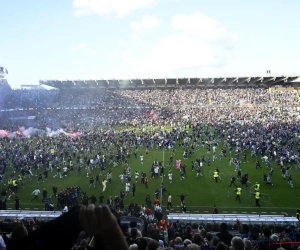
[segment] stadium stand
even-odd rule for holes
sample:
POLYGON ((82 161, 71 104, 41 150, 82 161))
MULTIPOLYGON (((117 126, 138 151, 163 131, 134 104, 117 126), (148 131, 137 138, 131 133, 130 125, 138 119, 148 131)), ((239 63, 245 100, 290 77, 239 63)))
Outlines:
MULTIPOLYGON (((242 124, 246 132, 254 128, 250 124, 259 123, 264 125, 255 129, 252 139, 260 138, 268 128, 281 132, 277 125, 280 118, 280 126, 288 125, 284 132, 287 146, 298 129, 299 113, 299 85, 296 76, 281 76, 279 77, 254 77, 166 79, 92 80, 40 81, 40 85, 47 85, 57 89, 51 90, 38 89, 34 90, 12 90, 5 79, 0 80, 0 136, 4 141, 17 136, 29 136, 51 132, 51 129, 65 129, 62 131, 76 131, 96 128, 101 125, 122 125, 130 127, 155 124, 162 125, 175 125, 196 123, 200 120, 207 123, 223 123, 227 126, 231 122, 242 124), (37 128, 25 133, 26 129, 20 130, 21 126, 37 128)), ((84 208, 80 210, 78 206, 73 206, 68 213, 46 211, 0 210, 0 228, 3 235, 0 239, 0 249, 24 250, 47 249, 135 249, 139 250, 166 249, 191 249, 212 250, 231 249, 244 250, 257 249, 261 250, 276 249, 281 246, 285 249, 296 249, 300 244, 299 220, 294 217, 269 215, 225 214, 168 214, 166 222, 162 217, 159 221, 151 212, 139 211, 130 211, 131 216, 119 216, 115 209, 116 205, 109 208, 105 206, 84 208), (75 242, 77 247, 72 248, 75 242)), ((12 154, 16 170, 25 160, 15 150, 18 146, 10 148, 7 152, 1 150, 0 171, 6 170, 3 162, 12 154)), ((278 157, 271 152, 269 156, 277 160, 293 162, 297 166, 299 165, 300 153, 298 149, 289 154, 282 149, 278 149, 278 157)), ((223 138, 228 135, 222 132, 224 127, 220 126, 215 129, 223 138)), ((257 151, 253 150, 252 154, 262 154, 266 149, 258 147, 257 151)), ((6 203, 6 192, 2 193, 1 206, 6 203)), ((113 134, 101 132, 105 140, 113 134)), ((29 162, 35 162, 33 154, 27 156, 29 162)), ((52 156, 41 153, 43 160, 47 158, 52 156)), ((240 147, 246 149, 251 148, 241 143, 240 147)), ((60 158, 52 162, 63 163, 60 158)), ((282 139, 274 133, 275 140, 282 139)), ((141 144, 148 142, 142 140, 141 144)))

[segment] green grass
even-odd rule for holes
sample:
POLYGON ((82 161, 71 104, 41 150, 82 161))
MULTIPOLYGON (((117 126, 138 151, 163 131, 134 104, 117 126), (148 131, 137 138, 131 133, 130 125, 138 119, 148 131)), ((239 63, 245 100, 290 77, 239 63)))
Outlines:
MULTIPOLYGON (((178 157, 187 165, 187 175, 185 179, 181 181, 179 171, 173 167, 173 183, 170 184, 167 177, 167 165, 171 153, 167 150, 154 149, 149 151, 149 155, 145 155, 144 148, 140 148, 137 159, 131 156, 128 162, 132 169, 132 174, 137 170, 140 174, 143 170, 150 178, 150 169, 152 163, 155 159, 159 161, 164 160, 166 168, 166 174, 165 178, 149 179, 149 188, 147 189, 140 184, 140 178, 137 184, 136 197, 133 198, 131 192, 125 199, 125 205, 131 203, 144 204, 146 194, 149 193, 153 202, 155 189, 160 187, 162 181, 166 184, 167 190, 172 194, 173 198, 172 202, 175 207, 180 204, 179 198, 174 194, 189 193, 185 200, 188 210, 198 210, 198 208, 211 209, 213 205, 228 211, 258 211, 262 210, 269 211, 295 211, 298 207, 299 201, 300 171, 295 170, 294 165, 290 171, 293 177, 294 189, 288 185, 287 181, 282 178, 280 170, 275 162, 272 162, 272 166, 275 170, 272 181, 275 186, 265 187, 262 177, 263 172, 269 173, 265 164, 262 164, 263 169, 255 170, 255 164, 256 158, 252 158, 248 155, 248 163, 241 163, 242 173, 248 173, 251 187, 257 180, 261 185, 261 193, 267 194, 270 198, 271 203, 261 202, 262 208, 256 208, 254 200, 251 201, 249 195, 249 187, 243 191, 242 199, 242 203, 235 202, 235 197, 234 188, 229 188, 230 179, 230 175, 235 173, 234 166, 229 167, 229 156, 225 157, 223 163, 218 159, 213 162, 211 153, 211 167, 204 163, 203 172, 203 176, 196 177, 196 171, 191 172, 191 161, 197 157, 207 156, 207 150, 202 147, 197 151, 187 160, 183 160, 183 149, 177 146, 174 158, 174 164, 178 157), (219 167, 223 179, 217 183, 215 183, 211 173, 216 167, 219 167), (139 154, 144 153, 144 164, 140 164, 139 154)), ((41 202, 41 194, 39 202, 29 202, 34 197, 30 193, 37 187, 41 189, 46 188, 50 194, 53 183, 60 190, 68 186, 79 185, 83 191, 86 191, 89 196, 95 194, 98 200, 99 195, 102 190, 102 186, 96 186, 96 188, 88 188, 89 182, 84 168, 81 176, 76 176, 77 170, 75 169, 70 176, 61 179, 53 178, 54 172, 50 173, 48 180, 43 183, 37 183, 37 177, 34 176, 32 182, 26 182, 24 189, 20 188, 17 194, 22 203, 20 207, 32 209, 35 208, 43 209, 43 205, 41 202)), ((113 178, 112 185, 108 185, 104 195, 105 202, 109 196, 118 196, 121 189, 125 190, 125 185, 120 182, 119 175, 123 171, 123 167, 119 166, 113 169, 113 178)), ((8 208, 13 208, 13 202, 14 196, 8 203, 8 208)), ((163 206, 167 206, 167 196, 165 196, 162 201, 163 206)), ((99 169, 93 169, 93 175, 100 171, 99 169)), ((217 149, 217 155, 219 155, 219 151, 222 144, 217 149)))

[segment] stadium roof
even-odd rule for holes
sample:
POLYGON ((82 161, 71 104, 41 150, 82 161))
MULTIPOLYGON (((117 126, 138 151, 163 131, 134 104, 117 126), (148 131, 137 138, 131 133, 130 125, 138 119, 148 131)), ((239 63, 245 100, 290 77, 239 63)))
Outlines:
POLYGON ((105 79, 83 80, 39 80, 40 85, 45 85, 60 89, 76 89, 87 88, 128 89, 158 88, 169 88, 192 87, 212 88, 241 87, 270 87, 279 85, 284 86, 289 86, 291 83, 299 81, 299 76, 258 76, 254 77, 219 77, 197 78, 166 78, 152 79, 148 78, 138 79, 105 79))

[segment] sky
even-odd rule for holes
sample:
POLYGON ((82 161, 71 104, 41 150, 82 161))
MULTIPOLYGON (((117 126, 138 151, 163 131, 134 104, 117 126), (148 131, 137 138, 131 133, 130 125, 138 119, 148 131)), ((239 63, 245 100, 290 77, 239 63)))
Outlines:
POLYGON ((250 1, 230 0, 81 0, 14 0, 12 1, 1 1, 0 30, 0 65, 8 69, 7 79, 13 88, 18 88, 22 84, 38 84, 39 80, 113 79, 206 77, 265 76, 267 70, 271 70, 271 75, 300 75, 300 17, 299 19, 300 0, 254 0, 250 1))

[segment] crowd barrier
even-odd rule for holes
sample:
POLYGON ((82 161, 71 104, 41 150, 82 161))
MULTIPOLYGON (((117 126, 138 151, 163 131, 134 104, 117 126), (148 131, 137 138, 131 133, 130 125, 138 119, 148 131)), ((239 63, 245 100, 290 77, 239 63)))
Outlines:
POLYGON ((6 220, 10 219, 11 220, 32 219, 35 217, 39 220, 52 220, 60 216, 63 213, 60 211, 38 211, 18 210, 0 210, 0 220, 6 220))
POLYGON ((242 223, 246 224, 275 225, 298 225, 299 221, 294 217, 286 217, 283 215, 249 215, 245 214, 241 215, 237 214, 210 214, 212 215, 204 214, 182 214, 170 213, 167 217, 169 222, 174 222, 179 221, 188 223, 209 224, 207 223, 215 224, 226 223, 233 224, 238 220, 242 223))

